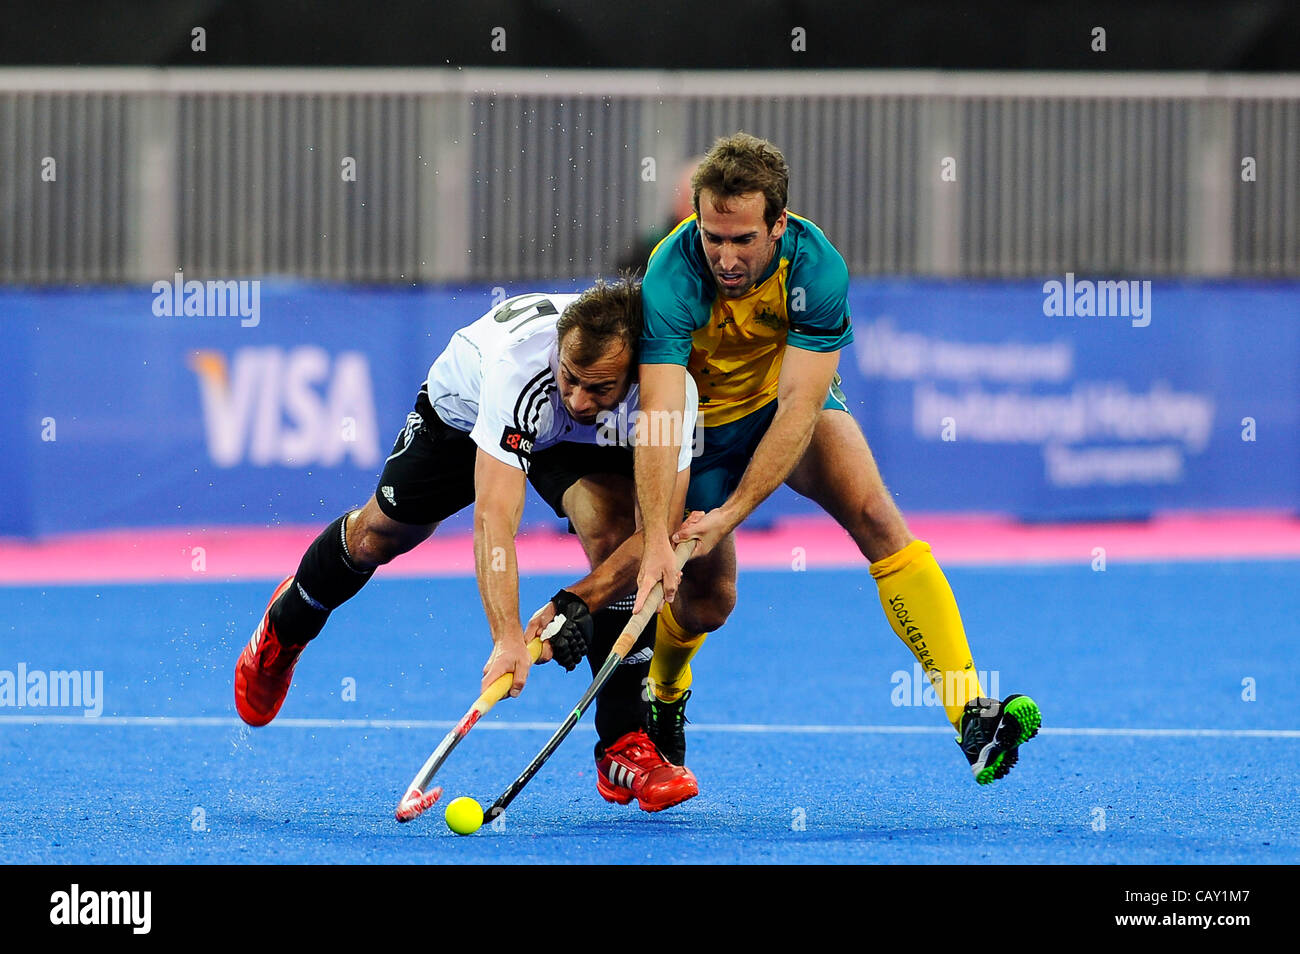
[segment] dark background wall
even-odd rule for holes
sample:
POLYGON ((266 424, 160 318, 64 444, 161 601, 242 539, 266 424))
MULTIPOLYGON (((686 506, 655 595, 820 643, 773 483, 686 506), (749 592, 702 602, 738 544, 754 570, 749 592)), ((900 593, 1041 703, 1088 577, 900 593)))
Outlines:
POLYGON ((1158 0, 1154 2, 1063 2, 1059 0, 1010 0, 1000 3, 876 0, 847 3, 783 0, 707 4, 698 0, 567 0, 455 0, 395 0, 345 3, 310 0, 64 0, 5 9, 0 27, 0 65, 277 66, 443 66, 707 68, 905 68, 1288 71, 1300 70, 1300 4, 1292 0, 1158 0), (206 52, 191 50, 191 29, 206 29, 206 52), (1092 29, 1106 29, 1106 52, 1091 50, 1092 29), (791 50, 791 30, 806 30, 806 52, 791 50), (506 29, 506 50, 491 50, 492 28, 506 29))

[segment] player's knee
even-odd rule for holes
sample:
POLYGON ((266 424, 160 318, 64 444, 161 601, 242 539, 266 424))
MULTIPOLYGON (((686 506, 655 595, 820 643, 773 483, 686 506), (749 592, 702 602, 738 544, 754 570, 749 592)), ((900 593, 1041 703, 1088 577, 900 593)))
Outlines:
POLYGON ((584 513, 574 522, 585 551, 594 567, 607 559, 636 531, 630 516, 613 508, 590 511, 584 513))
POLYGON ((892 499, 887 494, 870 496, 856 508, 853 515, 856 526, 847 528, 860 546, 868 546, 873 550, 881 547, 896 548, 906 544, 910 539, 903 516, 892 499))
POLYGON ((682 623, 693 632, 712 632, 720 628, 725 624, 736 604, 736 591, 734 585, 727 583, 720 583, 711 590, 705 599, 694 601, 685 614, 689 618, 689 622, 683 619, 682 623))
POLYGON ((364 531, 356 536, 355 540, 349 540, 349 555, 353 563, 359 568, 366 569, 388 563, 398 554, 391 540, 378 534, 364 531))
POLYGON ((630 527, 616 526, 603 526, 597 530, 583 534, 582 541, 593 566, 598 565, 610 557, 632 533, 630 527))
POLYGON ((386 564, 415 545, 404 534, 392 532, 388 529, 375 526, 364 520, 364 513, 355 518, 356 524, 349 528, 348 539, 348 551, 353 563, 360 569, 368 569, 386 564))

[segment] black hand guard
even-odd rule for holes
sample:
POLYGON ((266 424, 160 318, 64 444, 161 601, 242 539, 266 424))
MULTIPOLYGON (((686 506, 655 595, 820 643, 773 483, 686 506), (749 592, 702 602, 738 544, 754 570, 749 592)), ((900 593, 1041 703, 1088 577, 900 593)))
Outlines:
POLYGON ((552 599, 557 615, 561 614, 566 618, 560 629, 549 640, 554 660, 567 671, 572 671, 582 660, 588 651, 593 637, 593 621, 584 600, 565 590, 560 590, 552 599))

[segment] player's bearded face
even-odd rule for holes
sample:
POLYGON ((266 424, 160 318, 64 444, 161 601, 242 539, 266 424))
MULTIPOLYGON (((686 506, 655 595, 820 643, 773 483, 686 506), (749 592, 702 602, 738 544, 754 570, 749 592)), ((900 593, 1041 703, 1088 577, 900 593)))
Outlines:
POLYGON ((578 361, 578 332, 571 332, 560 345, 558 385, 562 402, 569 415, 581 424, 596 424, 601 412, 614 410, 625 398, 629 388, 631 372, 631 350, 621 342, 610 345, 597 360, 584 364, 578 361))
POLYGON ((787 219, 785 210, 769 230, 764 219, 765 201, 761 193, 755 192, 731 198, 721 210, 715 207, 711 191, 702 190, 699 197, 699 224, 702 246, 720 294, 728 299, 741 297, 753 288, 771 261, 778 243, 785 229, 787 219))

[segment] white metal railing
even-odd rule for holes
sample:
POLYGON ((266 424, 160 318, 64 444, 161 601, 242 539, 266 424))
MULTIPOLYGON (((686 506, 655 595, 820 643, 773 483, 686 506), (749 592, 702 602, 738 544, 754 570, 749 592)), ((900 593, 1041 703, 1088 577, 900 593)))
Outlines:
POLYGON ((742 127, 781 145, 792 167, 791 206, 825 227, 858 274, 1006 276, 1091 272, 1173 275, 1295 276, 1300 263, 1300 77, 1149 74, 878 72, 712 72, 473 70, 254 70, 0 69, 0 280, 12 283, 151 281, 180 269, 205 275, 284 274, 329 280, 389 282, 582 276, 607 270, 634 241, 665 222, 676 167, 723 133, 742 127), (1254 181, 1242 181, 1243 163, 1253 165, 1254 181))

